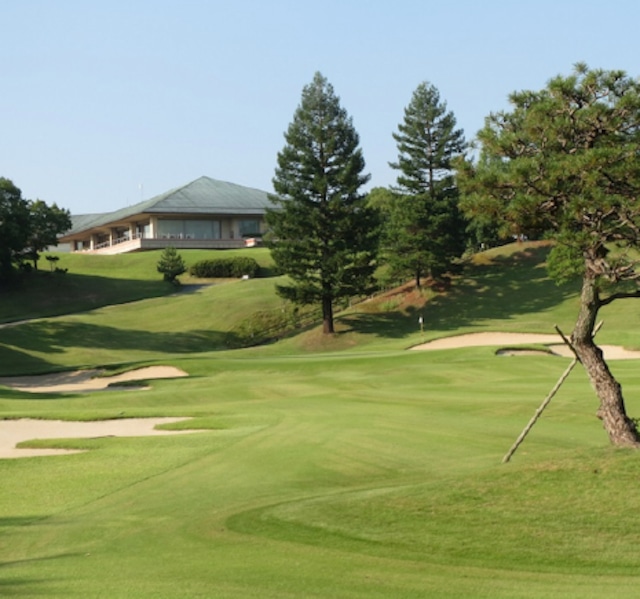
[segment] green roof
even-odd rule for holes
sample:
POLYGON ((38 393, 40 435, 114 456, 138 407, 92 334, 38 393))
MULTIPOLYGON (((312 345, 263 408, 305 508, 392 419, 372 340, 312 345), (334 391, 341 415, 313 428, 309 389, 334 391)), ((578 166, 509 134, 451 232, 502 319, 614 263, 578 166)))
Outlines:
POLYGON ((271 205, 267 192, 203 176, 181 187, 173 189, 150 199, 110 213, 72 216, 73 227, 65 235, 123 220, 138 214, 210 214, 261 215, 271 205))

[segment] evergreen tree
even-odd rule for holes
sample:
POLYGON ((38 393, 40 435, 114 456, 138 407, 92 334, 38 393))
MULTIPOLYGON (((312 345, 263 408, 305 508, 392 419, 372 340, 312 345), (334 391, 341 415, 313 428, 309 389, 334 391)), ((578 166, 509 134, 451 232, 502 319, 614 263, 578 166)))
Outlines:
POLYGON ((28 201, 23 198, 21 190, 14 185, 12 181, 0 176, 0 281, 6 281, 12 277, 14 264, 20 261, 21 255, 28 246, 28 240, 30 229, 30 215, 28 201))
POLYGON ((360 189, 370 178, 363 173, 365 164, 359 144, 359 137, 347 112, 342 108, 332 86, 319 72, 311 83, 303 88, 301 101, 285 134, 286 144, 278 155, 273 183, 276 194, 270 197, 274 207, 267 211, 266 219, 270 228, 269 243, 274 260, 281 271, 288 275, 291 283, 277 287, 280 295, 299 304, 321 304, 323 318, 323 333, 334 333, 333 307, 337 300, 366 292, 371 288, 378 240, 375 212, 366 205, 366 200, 360 189))
POLYGON ((168 246, 163 251, 157 266, 157 271, 162 274, 164 280, 175 285, 179 285, 178 276, 186 272, 186 266, 182 258, 174 247, 168 246))
POLYGON ((433 86, 423 81, 417 88, 404 112, 404 120, 398 127, 398 132, 393 134, 399 153, 397 162, 389 165, 399 171, 397 179, 399 197, 393 204, 385 229, 384 244, 387 259, 392 269, 399 274, 413 275, 419 288, 422 275, 440 276, 449 270, 453 260, 461 255, 465 248, 465 223, 457 206, 458 196, 450 161, 464 152, 466 146, 462 129, 456 129, 456 119, 441 99, 438 90, 433 86))
POLYGON ((635 422, 627 416, 621 387, 612 374, 593 338, 598 309, 622 298, 640 298, 640 262, 638 258, 640 241, 640 83, 619 71, 592 70, 579 63, 571 77, 554 77, 542 91, 523 91, 510 95, 512 110, 491 114, 478 135, 482 148, 481 160, 477 162, 459 160, 458 180, 464 195, 461 204, 469 216, 498 221, 505 233, 544 235, 555 241, 547 262, 550 274, 560 281, 575 277, 582 281, 579 312, 571 337, 572 344, 600 401, 598 413, 613 445, 639 447, 640 437, 635 422))

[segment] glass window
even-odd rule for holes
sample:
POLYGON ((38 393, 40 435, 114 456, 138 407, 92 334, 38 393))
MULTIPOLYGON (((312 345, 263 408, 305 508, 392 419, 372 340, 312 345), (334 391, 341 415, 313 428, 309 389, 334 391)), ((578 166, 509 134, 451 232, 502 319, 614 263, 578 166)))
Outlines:
POLYGON ((184 232, 184 226, 183 221, 179 220, 158 220, 158 237, 161 238, 176 239, 182 237, 184 232))
POLYGON ((180 220, 162 219, 158 221, 158 232, 157 236, 160 238, 179 239, 220 239, 220 222, 213 220, 180 220))
POLYGON ((219 221, 205 220, 190 220, 185 222, 185 236, 190 239, 220 239, 220 225, 219 221))
POLYGON ((249 237, 260 236, 260 223, 259 219, 243 219, 238 222, 239 233, 241 237, 249 237))

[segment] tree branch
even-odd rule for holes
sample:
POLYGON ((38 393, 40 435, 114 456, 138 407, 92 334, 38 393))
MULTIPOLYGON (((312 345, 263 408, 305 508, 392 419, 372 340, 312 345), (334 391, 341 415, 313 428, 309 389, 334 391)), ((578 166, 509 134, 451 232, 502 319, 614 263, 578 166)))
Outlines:
POLYGON ((611 303, 616 300, 621 299, 640 298, 640 290, 637 290, 633 292, 621 292, 613 294, 607 298, 599 300, 599 307, 605 306, 611 303))

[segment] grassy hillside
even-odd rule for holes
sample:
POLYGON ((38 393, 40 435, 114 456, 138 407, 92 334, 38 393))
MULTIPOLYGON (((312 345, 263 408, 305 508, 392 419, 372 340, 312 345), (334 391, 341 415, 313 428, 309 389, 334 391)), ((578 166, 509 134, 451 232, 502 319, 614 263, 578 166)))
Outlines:
MULTIPOLYGON (((40 260, 40 270, 23 276, 20 283, 8 289, 0 289, 0 323, 38 317, 77 313, 109 305, 118 304, 149 298, 167 296, 176 292, 174 287, 164 282, 156 267, 161 254, 161 250, 109 256, 75 253, 53 253, 48 254, 59 258, 55 265, 60 270, 67 270, 66 274, 52 273, 46 260, 40 260)), ((249 250, 210 251, 206 250, 183 250, 179 252, 188 267, 198 261, 221 255, 228 256, 240 255, 253 257, 268 275, 273 267, 269 252, 264 248, 253 248, 249 250)), ((186 274, 178 278, 187 286, 202 283, 186 274)))
MULTIPOLYGON (((316 327, 274 345, 260 349, 258 353, 289 353, 327 351, 372 351, 401 350, 429 339, 467 332, 489 330, 553 333, 555 323, 569 334, 579 309, 576 285, 557 286, 547 278, 543 263, 548 248, 535 244, 505 246, 477 256, 448 288, 426 289, 419 293, 410 287, 395 289, 353 306, 336 316, 336 336, 326 337, 316 327), (424 323, 423 333, 417 320, 421 315, 424 323)), ((245 281, 235 280, 213 285, 185 285, 179 292, 129 303, 120 303, 77 314, 36 321, 21 326, 2 329, 0 336, 0 375, 50 371, 69 367, 124 364, 236 347, 241 330, 257 311, 278 315, 289 309, 274 293, 278 278, 270 277, 245 281)), ((606 324, 597 338, 603 343, 621 344, 631 348, 639 346, 633 328, 627 325, 635 320, 635 302, 630 300, 614 304, 601 312, 606 324)), ((120 268, 111 270, 112 276, 126 272, 148 273, 155 260, 154 256, 146 256, 143 269, 138 263, 140 255, 134 253, 135 268, 128 269, 126 258, 119 256, 120 268)), ((257 254, 265 268, 269 268, 269 256, 261 248, 257 254)), ((115 290, 123 279, 113 278, 115 290)))
MULTIPOLYGON (((426 339, 473 330, 551 331, 555 322, 570 331, 576 308, 575 287, 555 288, 541 269, 544 248, 521 246, 481 255, 450 288, 425 292, 397 290, 346 310, 339 318, 339 334, 326 340, 313 329, 269 346, 230 351, 218 346, 219 336, 234 329, 250 310, 279 307, 271 279, 238 282, 0 330, 0 369, 44 370, 90 364, 161 363, 176 365, 192 375, 187 379, 154 381, 149 391, 126 390, 82 395, 26 394, 0 388, 0 416, 85 419, 137 416, 191 416, 200 433, 170 437, 32 441, 31 445, 90 449, 85 454, 0 461, 0 595, 25 597, 196 598, 423 598, 633 598, 638 589, 637 516, 640 500, 633 483, 640 473, 637 452, 610 449, 595 412, 597 402, 582 371, 576 369, 509 465, 499 461, 566 366, 568 360, 547 356, 498 357, 494 347, 411 353, 404 349, 422 340, 416 316, 424 315, 426 339)), ((604 316, 606 342, 631 341, 632 301, 604 316)), ((640 377, 635 361, 611 363, 625 388, 630 414, 640 415, 640 377)))

